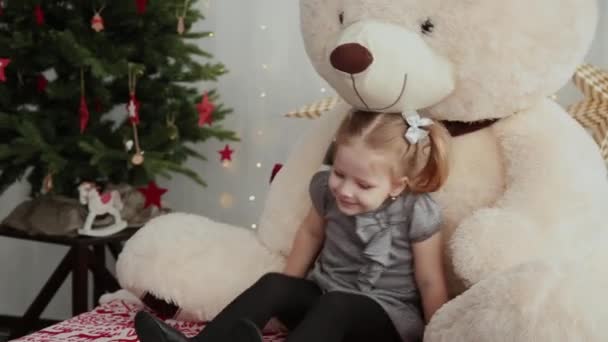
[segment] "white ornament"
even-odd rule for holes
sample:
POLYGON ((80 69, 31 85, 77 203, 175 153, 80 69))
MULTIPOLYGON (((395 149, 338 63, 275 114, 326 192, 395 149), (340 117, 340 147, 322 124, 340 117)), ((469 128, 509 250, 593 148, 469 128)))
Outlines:
POLYGON ((132 150, 134 144, 133 140, 129 140, 125 142, 125 147, 127 151, 131 151, 131 148, 132 150))
POLYGON ((78 187, 80 203, 84 205, 88 205, 88 214, 83 228, 78 230, 79 234, 90 236, 106 236, 111 235, 123 230, 127 227, 127 222, 122 219, 120 212, 124 206, 118 191, 114 190, 100 195, 94 183, 88 182, 83 182, 78 187), (95 216, 109 214, 114 217, 114 224, 106 227, 93 229, 92 227, 95 216))
POLYGON ((47 82, 52 82, 56 80, 58 77, 56 70, 53 68, 50 68, 41 73, 45 76, 44 77, 49 81, 47 82))

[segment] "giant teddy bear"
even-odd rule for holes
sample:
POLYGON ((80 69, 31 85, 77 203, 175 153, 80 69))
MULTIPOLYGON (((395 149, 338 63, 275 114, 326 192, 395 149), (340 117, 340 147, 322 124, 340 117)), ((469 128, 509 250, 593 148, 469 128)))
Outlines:
POLYGON ((605 167, 593 140, 550 96, 566 83, 590 46, 597 21, 596 0, 300 0, 301 24, 306 50, 317 72, 335 89, 344 102, 323 115, 297 145, 271 187, 257 231, 221 224, 198 215, 170 214, 151 221, 127 243, 116 268, 122 286, 138 297, 147 292, 180 306, 182 319, 210 319, 228 302, 265 272, 281 270, 295 233, 311 204, 306 190, 311 176, 318 170, 335 131, 344 115, 353 108, 368 111, 392 111, 417 110, 424 116, 443 121, 453 132, 451 175, 442 190, 433 195, 444 211, 445 262, 453 299, 438 311, 426 329, 425 341, 608 341, 608 273, 605 268, 608 261, 607 234, 608 185, 605 167))

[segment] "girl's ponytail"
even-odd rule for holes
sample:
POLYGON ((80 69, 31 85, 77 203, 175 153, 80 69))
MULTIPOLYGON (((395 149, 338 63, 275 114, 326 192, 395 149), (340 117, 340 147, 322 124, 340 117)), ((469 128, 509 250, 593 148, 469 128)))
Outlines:
POLYGON ((428 127, 429 133, 429 144, 430 150, 428 160, 420 172, 410 180, 408 185, 410 190, 417 193, 434 192, 440 189, 447 179, 449 172, 449 146, 448 142, 450 138, 449 133, 445 127, 439 123, 436 122, 428 127))

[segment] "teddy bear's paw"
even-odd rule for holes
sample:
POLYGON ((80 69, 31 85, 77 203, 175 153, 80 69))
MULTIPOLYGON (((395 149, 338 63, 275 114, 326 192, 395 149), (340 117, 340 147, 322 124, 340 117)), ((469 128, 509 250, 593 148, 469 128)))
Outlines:
POLYGON ((574 263, 537 261, 521 265, 491 276, 478 283, 461 295, 444 305, 433 317, 425 332, 425 342, 455 342, 486 341, 490 342, 513 341, 523 342, 528 341, 540 342, 567 341, 605 341, 608 334, 608 299, 604 294, 607 280, 598 279, 591 273, 581 271, 581 266, 574 263))
POLYGON ((241 228, 217 222, 201 216, 175 213, 158 218, 152 221, 134 235, 126 244, 117 262, 117 276, 122 287, 139 296, 146 293, 154 294, 158 298, 174 303, 190 317, 202 320, 211 318, 235 297, 258 279, 264 273, 280 270, 284 259, 280 256, 270 252, 259 240, 253 230, 241 228))
POLYGON ((478 282, 494 272, 503 270, 529 260, 540 251, 544 243, 535 224, 526 217, 516 212, 495 208, 486 208, 478 211, 461 223, 448 243, 450 256, 457 276, 463 281, 466 286, 470 286, 478 282))

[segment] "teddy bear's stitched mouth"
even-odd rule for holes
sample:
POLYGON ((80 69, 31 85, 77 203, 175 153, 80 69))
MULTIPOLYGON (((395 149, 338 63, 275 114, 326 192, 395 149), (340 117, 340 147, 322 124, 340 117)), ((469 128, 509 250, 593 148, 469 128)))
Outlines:
MULTIPOLYGON (((471 122, 453 121, 443 120, 441 121, 452 136, 456 137, 470 133, 472 133, 490 126, 497 122, 499 119, 489 119, 487 120, 483 120, 471 122)), ((381 108, 370 108, 358 91, 354 74, 350 75, 355 93, 360 100, 369 112, 381 112, 393 106, 401 100, 406 88, 408 75, 404 73, 404 78, 400 94, 397 98, 391 105, 381 108)))
POLYGON ((356 81, 353 74, 350 75, 352 80, 353 88, 357 96, 365 106, 368 110, 378 112, 380 112, 392 107, 400 101, 402 97, 405 92, 405 90, 407 83, 407 77, 409 76, 405 72, 404 77, 404 78, 399 96, 397 98, 393 103, 385 107, 381 108, 370 108, 361 95, 358 90, 356 85, 356 81))

